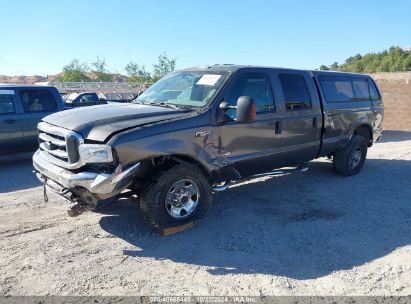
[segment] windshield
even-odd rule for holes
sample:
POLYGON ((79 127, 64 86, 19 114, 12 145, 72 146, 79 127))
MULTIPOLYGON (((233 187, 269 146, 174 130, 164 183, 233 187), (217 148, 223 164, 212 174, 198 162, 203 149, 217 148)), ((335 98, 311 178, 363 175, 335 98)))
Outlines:
POLYGON ((73 101, 80 95, 77 93, 69 93, 71 94, 67 94, 64 99, 66 101, 73 101))
POLYGON ((204 107, 214 96, 224 82, 227 77, 228 73, 198 72, 185 72, 177 72, 166 76, 157 82, 139 96, 136 100, 139 103, 147 104, 152 103, 157 103, 187 107, 204 107))

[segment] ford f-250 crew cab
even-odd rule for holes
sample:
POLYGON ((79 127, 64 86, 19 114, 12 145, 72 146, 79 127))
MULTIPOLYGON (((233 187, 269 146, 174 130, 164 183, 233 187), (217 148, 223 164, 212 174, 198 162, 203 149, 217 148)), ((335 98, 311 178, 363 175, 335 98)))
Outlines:
POLYGON ((114 104, 70 110, 47 116, 38 124, 40 147, 33 157, 34 167, 38 177, 44 184, 75 204, 70 211, 73 215, 94 208, 98 202, 123 196, 138 196, 142 210, 150 223, 160 229, 185 223, 199 217, 211 202, 212 192, 226 190, 232 183, 255 176, 282 174, 307 170, 305 163, 319 157, 332 157, 335 170, 345 176, 357 174, 363 166, 368 149, 380 136, 382 131, 383 107, 380 93, 371 77, 359 74, 229 65, 212 65, 176 71, 164 77, 137 98, 134 104, 114 104), (295 169, 279 169, 294 165, 295 169))

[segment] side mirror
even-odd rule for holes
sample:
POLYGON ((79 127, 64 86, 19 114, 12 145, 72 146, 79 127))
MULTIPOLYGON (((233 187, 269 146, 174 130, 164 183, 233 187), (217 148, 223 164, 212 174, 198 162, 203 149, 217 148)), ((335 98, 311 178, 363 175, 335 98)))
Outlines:
POLYGON ((249 123, 255 121, 256 117, 256 108, 254 100, 251 97, 247 96, 240 96, 237 102, 236 119, 237 123, 249 123))

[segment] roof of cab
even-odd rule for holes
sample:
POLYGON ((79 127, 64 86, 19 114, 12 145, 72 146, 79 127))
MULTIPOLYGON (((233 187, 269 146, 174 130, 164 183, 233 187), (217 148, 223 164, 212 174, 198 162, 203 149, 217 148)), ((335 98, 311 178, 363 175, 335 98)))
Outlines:
POLYGON ((252 65, 246 65, 224 64, 215 64, 213 65, 201 65, 189 68, 180 69, 183 71, 206 71, 225 72, 223 71, 233 72, 237 71, 241 69, 249 68, 264 69, 272 69, 284 71, 302 71, 307 72, 314 76, 321 75, 336 75, 343 76, 345 75, 350 76, 357 75, 370 76, 365 74, 353 73, 333 71, 311 70, 295 69, 275 67, 262 66, 252 65))
POLYGON ((308 71, 314 76, 326 75, 331 76, 357 76, 370 77, 370 75, 361 73, 342 72, 336 71, 331 71, 315 70, 311 70, 313 71, 308 71))
POLYGON ((250 67, 252 66, 248 66, 229 64, 215 64, 211 65, 199 65, 194 67, 190 67, 181 69, 179 70, 186 71, 223 71, 235 71, 246 67, 250 67))

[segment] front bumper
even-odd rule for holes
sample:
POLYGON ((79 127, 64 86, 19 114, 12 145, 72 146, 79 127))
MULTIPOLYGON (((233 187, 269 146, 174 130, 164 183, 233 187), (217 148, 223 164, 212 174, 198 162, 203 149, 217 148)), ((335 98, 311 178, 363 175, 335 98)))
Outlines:
POLYGON ((104 199, 117 195, 128 187, 133 181, 134 176, 140 167, 140 163, 129 166, 123 170, 121 165, 113 172, 109 174, 105 173, 100 173, 87 172, 75 173, 55 165, 43 158, 39 149, 33 156, 33 165, 37 176, 40 181, 50 187, 59 192, 64 190, 68 190, 74 193, 78 192, 82 193, 85 190, 97 198, 104 199))

